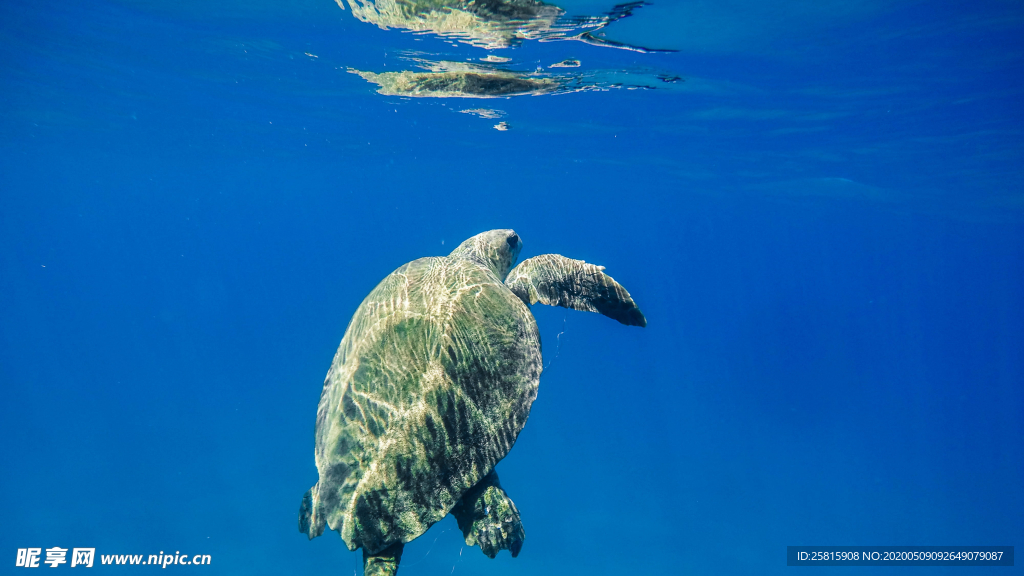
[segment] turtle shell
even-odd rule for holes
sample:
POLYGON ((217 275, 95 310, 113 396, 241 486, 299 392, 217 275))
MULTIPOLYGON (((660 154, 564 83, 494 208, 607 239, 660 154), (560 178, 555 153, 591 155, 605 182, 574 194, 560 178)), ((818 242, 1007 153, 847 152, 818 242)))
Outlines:
POLYGON ((463 493, 487 475, 509 451, 526 422, 537 388, 542 366, 539 335, 535 321, 527 306, 502 283, 492 270, 472 260, 452 256, 414 260, 389 275, 365 298, 350 322, 325 381, 317 413, 315 457, 320 479, 304 498, 299 527, 312 538, 323 532, 324 525, 340 532, 350 551, 361 547, 371 555, 394 543, 411 541, 449 513, 463 493))

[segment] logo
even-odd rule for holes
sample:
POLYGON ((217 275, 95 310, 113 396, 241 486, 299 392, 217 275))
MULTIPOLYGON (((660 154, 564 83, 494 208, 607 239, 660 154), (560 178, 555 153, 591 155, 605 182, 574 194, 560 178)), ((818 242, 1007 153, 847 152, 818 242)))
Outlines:
MULTIPOLYGON (((43 550, 39 548, 18 548, 16 559, 16 567, 34 568, 39 566, 43 550)), ((80 566, 93 567, 95 555, 95 548, 72 548, 70 567, 80 566)), ((68 562, 67 558, 68 548, 53 547, 45 550, 45 557, 44 564, 49 564, 52 569, 68 562)))

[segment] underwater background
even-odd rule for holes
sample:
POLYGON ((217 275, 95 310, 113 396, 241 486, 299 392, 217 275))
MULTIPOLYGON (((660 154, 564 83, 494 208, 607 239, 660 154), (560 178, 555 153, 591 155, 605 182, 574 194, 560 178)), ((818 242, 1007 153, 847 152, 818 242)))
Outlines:
MULTIPOLYGON (((352 313, 381 278, 410 259, 446 254, 467 237, 492 228, 514 228, 524 241, 521 259, 551 252, 600 264, 633 295, 650 322, 641 330, 598 315, 534 305, 547 363, 529 422, 498 472, 521 515, 527 536, 520 556, 489 558, 465 544, 451 516, 405 547, 399 575, 784 574, 788 545, 1024 545, 1024 5, 1016 1, 655 1, 600 31, 615 42, 675 52, 642 52, 558 38, 489 50, 451 37, 376 27, 328 0, 173 2, 166 0, 4 0, 0 8, 0 573, 12 573, 18 547, 96 547, 96 573, 148 573, 154 566, 100 566, 99 554, 209 553, 211 566, 168 566, 169 571, 211 574, 361 574, 361 552, 349 552, 334 531, 310 542, 296 529, 300 497, 316 480, 312 432, 322 381, 352 313), (412 70, 418 62, 480 62, 493 53, 519 74, 555 73, 562 92, 484 99, 385 95, 355 71, 412 70), (550 64, 573 59, 582 65, 551 71, 550 64)), ((558 4, 573 16, 607 14, 612 5, 578 0, 558 4)), ((1022 573, 1015 568, 916 568, 929 574, 1022 573)), ((818 568, 816 572, 905 574, 902 568, 818 568)))

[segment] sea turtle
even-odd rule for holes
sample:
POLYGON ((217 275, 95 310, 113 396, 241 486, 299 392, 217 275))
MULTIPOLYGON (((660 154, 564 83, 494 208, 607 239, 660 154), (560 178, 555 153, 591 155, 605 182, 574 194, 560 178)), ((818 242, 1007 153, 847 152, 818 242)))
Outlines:
POLYGON ((424 257, 402 266, 386 277, 363 301, 351 320, 326 377, 318 406, 315 435, 315 460, 320 480, 302 497, 298 528, 312 539, 328 527, 339 532, 350 551, 362 547, 365 575, 395 575, 404 545, 450 513, 454 515, 468 545, 478 545, 489 558, 506 548, 517 557, 525 536, 516 506, 503 490, 494 467, 508 453, 525 424, 537 392, 542 363, 539 331, 528 306, 536 302, 601 313, 627 325, 646 326, 646 319, 625 289, 602 271, 603 267, 553 254, 532 257, 511 270, 523 243, 513 230, 492 230, 467 239, 446 257, 424 257))

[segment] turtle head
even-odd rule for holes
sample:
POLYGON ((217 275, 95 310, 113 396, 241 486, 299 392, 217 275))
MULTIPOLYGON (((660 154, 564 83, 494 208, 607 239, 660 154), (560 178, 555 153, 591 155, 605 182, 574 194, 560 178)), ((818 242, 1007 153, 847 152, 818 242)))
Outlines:
POLYGON ((500 280, 504 281, 515 262, 522 247, 522 242, 519 236, 511 229, 500 229, 481 233, 466 240, 462 243, 449 255, 453 258, 464 258, 473 260, 491 269, 500 280))

